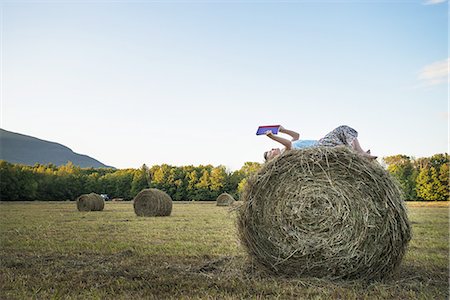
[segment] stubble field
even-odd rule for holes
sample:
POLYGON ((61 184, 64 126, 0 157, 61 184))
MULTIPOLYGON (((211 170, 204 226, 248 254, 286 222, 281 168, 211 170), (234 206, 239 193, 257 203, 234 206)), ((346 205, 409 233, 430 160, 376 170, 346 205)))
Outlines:
POLYGON ((236 214, 227 207, 218 207, 212 202, 175 202, 171 217, 136 217, 131 202, 107 202, 103 212, 77 212, 75 202, 1 202, 0 207, 0 299, 243 299, 449 299, 449 202, 431 203, 408 202, 409 217, 412 224, 413 238, 401 267, 391 278, 375 282, 354 282, 340 281, 334 282, 311 278, 286 278, 273 276, 256 269, 246 260, 246 256, 238 241, 235 223, 236 214))

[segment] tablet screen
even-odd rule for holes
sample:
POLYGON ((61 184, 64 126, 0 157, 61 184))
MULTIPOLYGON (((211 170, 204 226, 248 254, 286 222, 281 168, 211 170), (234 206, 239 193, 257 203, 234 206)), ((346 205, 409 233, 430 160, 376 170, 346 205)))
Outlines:
POLYGON ((272 131, 273 134, 277 134, 279 130, 280 125, 268 125, 266 126, 259 126, 257 131, 256 135, 261 135, 265 134, 265 132, 269 130, 272 131))

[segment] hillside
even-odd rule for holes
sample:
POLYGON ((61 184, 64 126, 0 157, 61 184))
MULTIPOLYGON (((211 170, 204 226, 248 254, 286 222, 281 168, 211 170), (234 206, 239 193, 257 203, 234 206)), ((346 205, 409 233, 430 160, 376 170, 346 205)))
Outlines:
POLYGON ((76 153, 66 146, 53 142, 43 140, 33 137, 0 129, 0 160, 4 160, 11 163, 16 163, 34 166, 35 163, 45 164, 52 163, 58 166, 66 164, 69 160, 75 165, 85 168, 91 167, 96 168, 112 168, 86 155, 76 153))

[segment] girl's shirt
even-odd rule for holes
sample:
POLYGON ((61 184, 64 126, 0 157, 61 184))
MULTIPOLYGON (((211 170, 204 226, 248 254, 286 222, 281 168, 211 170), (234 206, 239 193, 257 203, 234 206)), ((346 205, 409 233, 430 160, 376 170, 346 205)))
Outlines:
POLYGON ((316 140, 295 140, 297 141, 292 141, 292 149, 303 149, 316 146, 318 143, 318 141, 316 140))

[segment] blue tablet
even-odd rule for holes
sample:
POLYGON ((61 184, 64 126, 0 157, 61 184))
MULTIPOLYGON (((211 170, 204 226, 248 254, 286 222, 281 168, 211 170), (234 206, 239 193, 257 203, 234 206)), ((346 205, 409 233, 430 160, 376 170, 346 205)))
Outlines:
POLYGON ((277 134, 279 130, 280 126, 281 125, 267 125, 265 126, 259 126, 257 131, 256 134, 257 135, 264 135, 266 131, 271 130, 273 134, 277 134))

